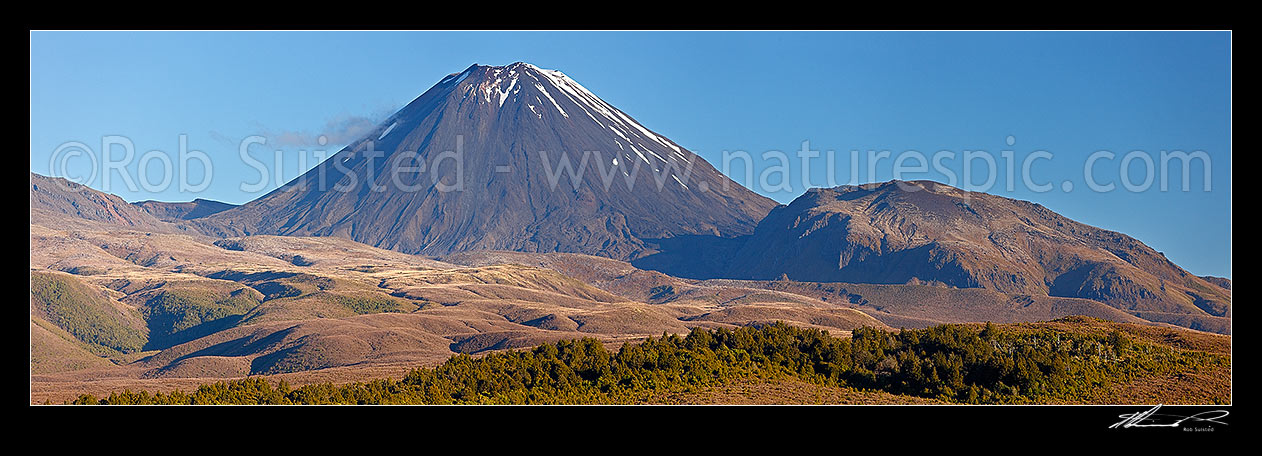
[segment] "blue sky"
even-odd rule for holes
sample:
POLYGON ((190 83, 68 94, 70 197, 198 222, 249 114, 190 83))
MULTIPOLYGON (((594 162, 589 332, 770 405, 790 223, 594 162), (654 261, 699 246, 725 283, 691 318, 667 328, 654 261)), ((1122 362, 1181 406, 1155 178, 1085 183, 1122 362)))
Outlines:
MULTIPOLYGON (((851 150, 860 153, 859 183, 893 178, 892 158, 911 150, 930 158, 941 150, 956 153, 938 168, 899 177, 947 182, 948 173, 962 178, 964 151, 986 151, 997 160, 1008 149, 1018 175, 1011 192, 1003 175, 989 188, 982 160, 972 162, 974 186, 956 181, 957 186, 1037 202, 1078 221, 1135 236, 1193 273, 1231 277, 1231 36, 1224 32, 112 32, 32 32, 31 37, 31 171, 82 178, 91 167, 87 154, 66 158, 64 168, 54 162, 54 152, 69 141, 83 142, 100 161, 102 137, 121 134, 134 143, 136 157, 154 149, 178 163, 179 135, 186 135, 189 149, 205 152, 214 163, 214 178, 203 192, 129 190, 118 174, 88 184, 130 200, 184 201, 199 197, 237 203, 249 201, 315 165, 315 149, 335 153, 340 143, 324 147, 275 142, 287 135, 310 136, 377 119, 406 104, 448 74, 475 63, 500 65, 520 61, 562 71, 642 123, 721 167, 724 152, 744 151, 754 157, 754 183, 739 171, 732 178, 784 204, 804 192, 803 175, 813 187, 851 183, 851 150), (270 146, 251 149, 251 156, 268 163, 279 148, 287 167, 262 190, 246 193, 240 186, 258 181, 258 174, 238 157, 237 141, 255 133, 274 138, 270 146), (1202 161, 1192 160, 1189 192, 1182 191, 1182 162, 1170 161, 1168 191, 1159 189, 1160 151, 1203 151, 1210 162, 1210 190, 1205 192, 1202 161), (1120 163, 1130 151, 1141 151, 1127 168, 1132 184, 1144 182, 1144 155, 1154 162, 1154 184, 1142 192, 1122 188, 1120 163), (1037 192, 1019 183, 1023 162, 1035 151, 1049 151, 1052 158, 1034 160, 1029 175, 1037 184, 1052 183, 1052 191, 1037 192), (1113 192, 1088 190, 1083 169, 1088 156, 1102 149, 1115 157, 1096 161, 1091 174, 1096 183, 1115 183, 1113 192), (876 162, 875 175, 868 175, 867 151, 891 151, 891 158, 876 162), (805 140, 820 154, 804 168, 797 154, 805 140), (790 159, 787 165, 759 158, 768 151, 783 151, 790 159), (759 185, 764 172, 773 186, 759 185)), ((201 164, 192 163, 189 182, 201 182, 201 164)), ((117 147, 110 155, 119 160, 125 152, 117 147)))

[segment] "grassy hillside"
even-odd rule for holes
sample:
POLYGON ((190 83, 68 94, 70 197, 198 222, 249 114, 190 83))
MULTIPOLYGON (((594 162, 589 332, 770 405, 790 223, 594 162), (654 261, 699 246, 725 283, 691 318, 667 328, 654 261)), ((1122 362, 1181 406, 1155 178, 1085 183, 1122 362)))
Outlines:
POLYGON ((31 313, 35 316, 52 324, 88 345, 92 351, 98 355, 108 356, 120 353, 130 353, 141 351, 148 338, 142 321, 129 310, 115 306, 101 291, 81 282, 76 278, 68 274, 54 272, 32 271, 30 275, 31 313))
MULTIPOLYGON (((658 402, 671 397, 704 397, 729 384, 803 382, 830 388, 847 388, 863 392, 889 394, 956 403, 993 404, 1090 402, 1100 399, 1100 391, 1170 377, 1180 377, 1206 371, 1230 371, 1230 358, 1222 344, 1194 337, 1172 337, 1157 329, 1077 317, 1046 324, 996 325, 942 325, 919 330, 890 331, 868 328, 854 330, 852 338, 836 338, 823 331, 777 324, 735 329, 695 329, 686 336, 668 335, 622 346, 616 353, 591 338, 541 345, 531 350, 495 352, 479 358, 458 354, 434 369, 417 368, 402 378, 343 384, 312 384, 298 388, 254 378, 204 385, 191 393, 115 393, 104 399, 83 395, 74 403, 133 404, 612 404, 658 402)), ((1230 384, 1209 390, 1202 400, 1217 403, 1230 402, 1230 384)), ((1158 398, 1167 403, 1183 401, 1178 398, 1158 398)))
POLYGON ((205 281, 193 281, 186 283, 173 283, 163 286, 146 299, 143 311, 151 333, 150 347, 156 349, 164 348, 201 337, 234 325, 240 318, 259 304, 262 300, 257 291, 234 284, 205 281))
POLYGON ((39 318, 32 316, 30 320, 30 331, 31 337, 30 354, 31 360, 30 369, 32 374, 39 374, 64 371, 71 371, 90 368, 100 368, 114 366, 109 360, 93 354, 87 345, 65 331, 39 318))
POLYGON ((360 281, 301 273, 278 272, 274 271, 247 273, 229 270, 208 275, 213 278, 236 281, 262 293, 262 304, 245 315, 241 321, 241 325, 280 321, 319 318, 342 318, 365 314, 410 312, 417 309, 417 305, 406 299, 391 296, 375 286, 360 281))

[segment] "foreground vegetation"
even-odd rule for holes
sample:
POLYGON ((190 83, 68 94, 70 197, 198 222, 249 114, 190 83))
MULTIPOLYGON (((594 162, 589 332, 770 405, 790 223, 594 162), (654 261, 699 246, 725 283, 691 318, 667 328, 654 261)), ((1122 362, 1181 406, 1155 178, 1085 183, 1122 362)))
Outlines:
POLYGON ((284 380, 276 384, 260 377, 203 385, 193 392, 156 393, 123 391, 103 399, 81 395, 75 404, 552 404, 641 403, 662 392, 695 390, 735 380, 791 378, 816 384, 877 391, 964 403, 1039 403, 1088 401, 1100 388, 1152 375, 1170 375, 1230 365, 1230 356, 1159 345, 1118 331, 1070 331, 1048 327, 1015 327, 943 325, 920 330, 887 331, 869 328, 856 329, 851 338, 833 337, 821 330, 796 328, 779 323, 767 326, 709 330, 696 329, 684 337, 669 335, 623 346, 616 352, 609 351, 595 338, 547 344, 528 350, 492 353, 478 358, 457 354, 438 367, 414 369, 400 380, 387 379, 338 385, 314 384, 292 389, 284 380))
POLYGON ((78 340, 84 342, 91 352, 100 356, 114 356, 140 351, 148 341, 148 336, 139 315, 133 315, 128 319, 125 311, 112 307, 108 299, 96 291, 65 274, 50 272, 32 272, 30 278, 31 305, 33 314, 66 331, 78 340))

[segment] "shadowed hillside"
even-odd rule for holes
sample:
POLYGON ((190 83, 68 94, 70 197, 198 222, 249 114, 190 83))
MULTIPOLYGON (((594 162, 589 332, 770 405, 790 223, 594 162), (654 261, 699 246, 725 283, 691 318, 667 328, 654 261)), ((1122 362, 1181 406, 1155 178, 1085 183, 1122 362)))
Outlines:
POLYGON ((731 240, 696 241, 670 246, 675 249, 634 261, 637 266, 693 278, 720 278, 873 284, 931 285, 963 289, 980 288, 1013 295, 1090 299, 1143 319, 1221 333, 1230 333, 1231 295, 1221 280, 1214 284, 1187 272, 1135 238, 1075 222, 1034 203, 961 190, 929 181, 895 182, 811 190, 788 205, 775 208, 750 236, 731 240))
POLYGON ((191 220, 205 217, 237 206, 236 205, 198 198, 190 202, 141 201, 133 204, 146 212, 163 221, 174 222, 180 220, 191 220))
MULTIPOLYGON (((683 279, 655 271, 640 269, 626 262, 577 254, 505 252, 464 252, 441 257, 447 262, 469 265, 512 263, 553 269, 629 299, 644 300, 661 305, 682 302, 754 302, 761 296, 779 296, 792 295, 809 298, 820 307, 837 307, 859 310, 891 327, 922 328, 937 324, 991 321, 1002 322, 1044 321, 1075 315, 1084 315, 1118 322, 1181 326, 1198 325, 1203 323, 1194 316, 1180 325, 1162 316, 1124 310, 1090 299, 1001 292, 983 288, 959 288, 922 284, 873 284, 784 280, 683 279)), ((1229 334, 1229 325, 1192 328, 1229 334)), ((789 319, 784 313, 776 316, 799 324, 808 324, 814 317, 789 319)), ((752 312, 754 309, 742 309, 736 312, 752 312)))

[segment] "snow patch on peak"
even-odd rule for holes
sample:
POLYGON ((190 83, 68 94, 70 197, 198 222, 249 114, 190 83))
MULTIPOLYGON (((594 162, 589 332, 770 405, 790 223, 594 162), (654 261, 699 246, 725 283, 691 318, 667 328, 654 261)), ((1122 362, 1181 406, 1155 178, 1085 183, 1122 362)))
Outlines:
POLYGON ((453 74, 448 76, 439 82, 441 84, 450 82, 453 86, 457 85, 471 74, 471 70, 477 66, 475 65, 458 74, 453 74), (450 80, 454 79, 454 81, 450 80))
POLYGON ((487 103, 491 103, 493 99, 497 102, 498 106, 502 108, 509 96, 515 93, 519 77, 519 73, 513 69, 508 69, 501 67, 492 67, 482 78, 480 83, 476 85, 482 94, 481 99, 487 103))
POLYGON ((499 93, 499 106, 502 107, 507 97, 513 90, 517 83, 518 79, 516 75, 512 74, 510 79, 510 83, 508 88, 499 93))
MULTIPOLYGON (((690 161, 680 148, 667 139, 655 134, 601 99, 588 89, 559 71, 553 70, 539 69, 539 73, 543 74, 555 88, 559 89, 575 103, 586 111, 590 108, 616 124, 620 124, 627 128, 638 132, 641 137, 658 143, 674 151, 677 156, 686 161, 690 161)), ((589 116, 596 120, 589 111, 589 116)))
POLYGON ((382 140, 385 136, 389 134, 398 124, 398 123, 399 122, 395 121, 381 133, 378 139, 378 141, 382 140))
POLYGON ((568 114, 565 111, 556 101, 548 91, 540 84, 536 83, 535 86, 543 95, 549 99, 552 103, 561 113, 564 117, 569 118, 568 114))
MULTIPOLYGON (((449 76, 442 82, 446 84, 458 83, 477 71, 479 82, 465 96, 473 94, 487 103, 496 101, 501 110, 510 96, 521 92, 522 88, 533 84, 538 93, 547 98, 564 118, 571 118, 557 98, 566 99, 572 103, 569 110, 573 110, 575 106, 603 129, 608 128, 628 145, 639 146, 636 154, 661 160, 668 161, 652 149, 666 148, 665 154, 689 163, 691 157, 680 147, 669 140, 654 133, 596 95, 591 91, 559 70, 545 69, 526 62, 519 61, 503 66, 489 66, 476 64, 458 75, 449 76), (523 75, 530 76, 530 84, 517 84, 523 75)), ((547 105, 537 96, 533 96, 540 103, 527 106, 539 119, 543 116, 536 109, 547 105)))

